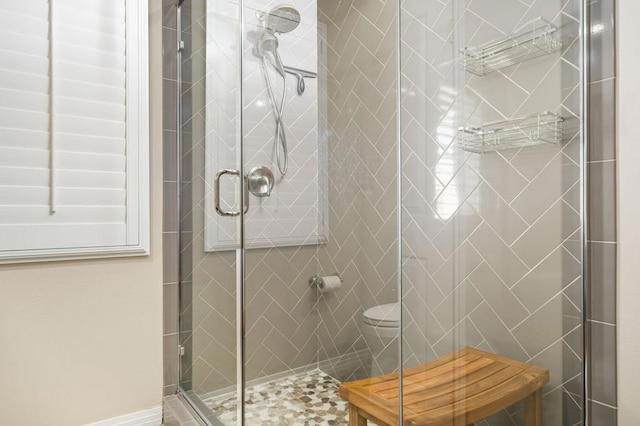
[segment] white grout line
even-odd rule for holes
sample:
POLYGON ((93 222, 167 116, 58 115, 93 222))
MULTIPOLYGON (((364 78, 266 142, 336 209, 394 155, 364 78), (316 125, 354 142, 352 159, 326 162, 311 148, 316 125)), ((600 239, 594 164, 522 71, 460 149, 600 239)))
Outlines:
POLYGON ((615 406, 613 406, 597 400, 593 399, 589 399, 588 401, 596 404, 602 406, 612 409, 617 411, 619 409, 615 406))
POLYGON ((608 77, 603 79, 591 81, 587 84, 591 85, 601 83, 603 82, 614 81, 616 80, 616 76, 611 76, 613 77, 608 77))
POLYGON ((591 319, 587 319, 587 321, 593 323, 601 325, 603 325, 611 327, 615 327, 618 326, 614 323, 609 323, 601 321, 591 319))

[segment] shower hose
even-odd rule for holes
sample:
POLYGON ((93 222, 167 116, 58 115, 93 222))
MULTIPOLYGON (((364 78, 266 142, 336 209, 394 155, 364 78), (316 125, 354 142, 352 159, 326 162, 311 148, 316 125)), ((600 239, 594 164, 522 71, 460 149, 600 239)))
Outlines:
POLYGON ((283 81, 283 88, 281 97, 278 104, 272 82, 268 69, 265 56, 266 52, 260 55, 260 63, 264 75, 268 93, 273 109, 276 124, 275 135, 275 150, 277 166, 282 176, 286 175, 288 168, 288 150, 285 129, 283 119, 283 115, 287 89, 286 76, 282 62, 279 54, 276 50, 270 54, 273 59, 272 65, 282 77, 283 81))

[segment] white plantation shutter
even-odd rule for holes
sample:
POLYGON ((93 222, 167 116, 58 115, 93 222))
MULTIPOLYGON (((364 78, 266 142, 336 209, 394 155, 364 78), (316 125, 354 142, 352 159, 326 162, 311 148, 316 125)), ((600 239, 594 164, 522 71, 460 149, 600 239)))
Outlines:
POLYGON ((148 251, 148 114, 146 26, 146 0, 18 0, 0 2, 0 262, 143 254, 148 251))

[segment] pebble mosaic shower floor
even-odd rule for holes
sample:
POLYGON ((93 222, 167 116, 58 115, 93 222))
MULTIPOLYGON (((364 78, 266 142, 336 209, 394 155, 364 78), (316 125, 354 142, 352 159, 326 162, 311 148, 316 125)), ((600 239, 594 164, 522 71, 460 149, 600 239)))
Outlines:
MULTIPOLYGON (((348 425, 348 411, 346 401, 342 400, 338 393, 338 381, 319 370, 309 371, 247 388, 245 409, 247 426, 297 425, 348 425)), ((220 421, 229 426, 236 425, 236 412, 237 406, 235 393, 210 398, 204 401, 220 421)))

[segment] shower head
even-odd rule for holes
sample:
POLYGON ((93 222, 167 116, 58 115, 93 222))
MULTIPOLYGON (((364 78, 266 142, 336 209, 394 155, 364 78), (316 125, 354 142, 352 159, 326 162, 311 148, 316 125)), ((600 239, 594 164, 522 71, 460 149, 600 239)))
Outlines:
POLYGON ((288 5, 280 5, 273 8, 265 17, 265 28, 275 33, 287 33, 296 29, 300 22, 300 12, 295 7, 288 5))
POLYGON ((268 31, 264 31, 261 36, 259 42, 259 47, 261 51, 275 53, 279 45, 278 38, 272 32, 268 31))

